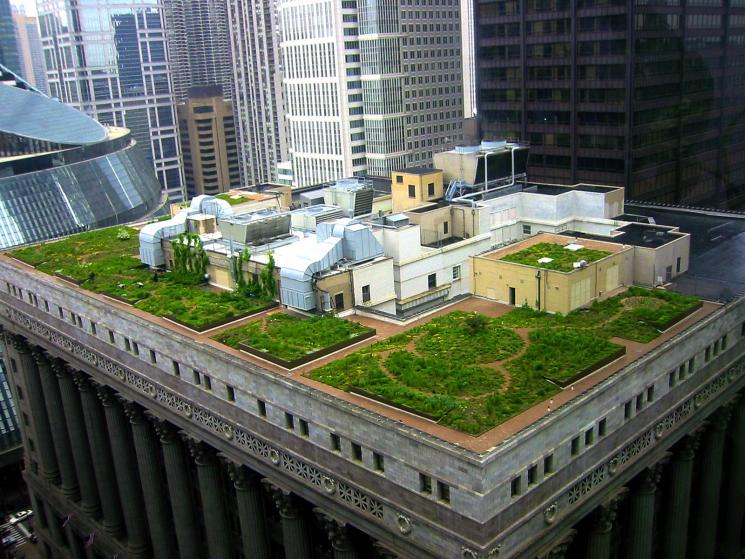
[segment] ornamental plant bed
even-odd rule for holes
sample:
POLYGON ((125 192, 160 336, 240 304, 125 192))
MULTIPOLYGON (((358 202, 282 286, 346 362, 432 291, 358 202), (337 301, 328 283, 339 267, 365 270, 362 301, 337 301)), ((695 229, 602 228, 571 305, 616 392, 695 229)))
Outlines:
POLYGON ((247 312, 236 316, 232 316, 198 326, 194 326, 181 320, 175 316, 171 315, 163 315, 163 317, 198 332, 202 332, 225 325, 226 324, 252 316, 274 308, 279 304, 275 301, 272 301, 262 307, 247 312))
POLYGON ((243 350, 286 368, 293 368, 321 357, 375 335, 376 331, 356 323, 331 316, 301 317, 286 313, 275 313, 261 319, 219 333, 211 338, 231 347, 243 350))
POLYGON ((570 250, 559 244, 542 242, 531 246, 517 252, 505 255, 499 260, 564 272, 570 272, 574 270, 573 263, 583 260, 589 263, 602 259, 612 253, 606 251, 583 248, 574 251, 570 250), (542 263, 538 261, 543 258, 550 258, 551 261, 542 263))
POLYGON ((677 316, 700 304, 696 299, 672 293, 636 288, 566 315, 551 314, 521 307, 495 319, 480 314, 456 311, 364 348, 309 372, 309 377, 341 389, 372 394, 381 401, 435 420, 444 425, 475 435, 487 430, 556 394, 559 390, 625 354, 625 347, 609 341, 614 336, 637 341, 659 335, 660 331, 650 323, 654 317, 638 309, 655 309, 663 316, 677 316))
POLYGON ((49 274, 58 274, 88 290, 118 299, 157 316, 167 315, 191 328, 204 329, 207 325, 220 321, 228 322, 241 315, 250 315, 270 304, 270 300, 262 298, 249 298, 240 293, 228 292, 214 293, 192 283, 185 283, 174 273, 155 273, 139 261, 138 231, 128 227, 114 227, 79 234, 60 240, 22 248, 11 252, 11 256, 49 274))

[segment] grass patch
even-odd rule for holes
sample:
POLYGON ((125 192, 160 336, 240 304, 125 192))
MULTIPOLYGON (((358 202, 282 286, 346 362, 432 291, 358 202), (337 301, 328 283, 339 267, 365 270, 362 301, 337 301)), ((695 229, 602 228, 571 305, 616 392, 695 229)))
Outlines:
POLYGON ((562 385, 586 374, 617 356, 624 347, 609 341, 614 336, 642 342, 650 341, 661 333, 657 327, 684 316, 700 305, 698 299, 664 291, 630 288, 626 292, 565 315, 547 313, 526 308, 518 308, 495 319, 475 313, 454 312, 360 350, 310 372, 312 378, 344 390, 358 389, 435 419, 443 424, 471 434, 478 434, 497 425, 557 393, 562 385), (516 330, 525 329, 528 339, 527 346, 516 330))
POLYGON ((353 338, 371 330, 357 323, 330 316, 317 316, 302 318, 285 313, 275 313, 263 319, 250 322, 244 325, 221 332, 212 338, 237 350, 242 343, 286 361, 291 362, 313 353, 353 338))
POLYGON ((610 252, 606 251, 583 248, 575 251, 570 251, 563 246, 557 244, 544 242, 535 244, 520 251, 503 256, 500 260, 521 264, 564 272, 570 272, 574 269, 573 264, 581 260, 585 260, 589 263, 599 260, 611 254, 610 252), (552 262, 539 263, 538 260, 542 258, 551 258, 552 262))
POLYGON ((233 197, 232 195, 223 193, 224 194, 219 194, 214 197, 224 201, 228 202, 231 206, 241 204, 245 202, 250 201, 247 198, 240 196, 233 197))
POLYGON ((195 328, 200 328, 215 322, 259 310, 269 304, 268 300, 250 298, 238 293, 217 291, 200 286, 184 284, 170 273, 156 273, 140 263, 139 256, 138 230, 125 227, 115 227, 80 234, 60 240, 24 248, 10 252, 11 256, 27 263, 46 273, 62 275, 80 283, 82 288, 128 301, 136 307, 158 316, 169 315, 195 328))

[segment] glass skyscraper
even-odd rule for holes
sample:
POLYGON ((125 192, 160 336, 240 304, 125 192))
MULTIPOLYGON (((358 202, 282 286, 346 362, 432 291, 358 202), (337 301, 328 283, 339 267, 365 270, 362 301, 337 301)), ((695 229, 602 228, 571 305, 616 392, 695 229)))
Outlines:
POLYGON ((11 7, 9 0, 0 0, 0 64, 1 64, 15 72, 20 71, 20 60, 17 46, 15 29, 11 7))
POLYGON ((180 201, 185 197, 174 100, 170 75, 161 2, 154 0, 125 3, 108 0, 91 0, 81 4, 67 0, 39 0, 38 5, 40 28, 50 95, 80 109, 104 124, 129 128, 147 160, 152 162, 156 175, 172 201, 180 201))
POLYGON ((531 142, 529 173, 532 179, 573 184, 582 181, 625 186, 630 199, 730 208, 745 206, 745 6, 744 0, 478 0, 476 19, 480 116, 488 136, 531 142))

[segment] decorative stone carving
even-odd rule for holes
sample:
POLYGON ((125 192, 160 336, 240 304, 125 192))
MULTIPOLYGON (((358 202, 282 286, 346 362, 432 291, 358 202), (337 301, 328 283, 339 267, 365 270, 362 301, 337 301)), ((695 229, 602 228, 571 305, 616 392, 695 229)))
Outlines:
POLYGON ((593 526, 593 530, 602 533, 607 533, 612 531, 618 512, 618 507, 628 493, 628 488, 623 488, 595 510, 595 514, 593 526))
POLYGON ((551 525, 555 522, 559 509, 558 502, 554 501, 552 504, 547 507, 544 511, 544 520, 547 525, 551 525))
POLYGON ((333 548, 336 550, 346 551, 352 548, 348 536, 346 523, 336 518, 319 508, 314 508, 314 512, 319 520, 324 530, 326 531, 333 548))
POLYGON ((398 525, 400 532, 405 535, 409 535, 412 530, 412 522, 410 517, 399 512, 396 516, 396 521, 398 525))
POLYGON ((279 486, 267 479, 262 479, 262 482, 268 494, 274 503, 280 515, 286 518, 295 518, 299 513, 296 504, 295 496, 288 490, 279 486))

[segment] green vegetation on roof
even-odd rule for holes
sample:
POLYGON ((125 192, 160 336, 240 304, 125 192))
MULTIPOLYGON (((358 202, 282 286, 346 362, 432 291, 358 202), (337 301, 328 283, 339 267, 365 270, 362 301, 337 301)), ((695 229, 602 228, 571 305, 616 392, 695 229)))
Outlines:
POLYGON ((266 306, 270 302, 265 299, 254 299, 238 293, 221 291, 210 287, 190 284, 179 280, 178 274, 154 272, 139 261, 139 231, 126 227, 115 227, 76 235, 60 240, 27 247, 10 252, 11 256, 27 263, 46 273, 59 275, 77 283, 84 289, 121 299, 144 311, 160 316, 169 316, 198 329, 215 322, 250 313, 266 306))
POLYGON ((623 347, 609 340, 614 337, 643 342, 651 341, 660 334, 659 327, 666 327, 684 316, 700 304, 697 299, 658 290, 631 288, 626 292, 563 316, 521 307, 494 319, 481 314, 456 311, 360 350, 310 372, 312 378, 344 390, 360 389, 393 404, 433 418, 440 423, 471 434, 480 434, 559 392, 561 385, 571 382, 617 356, 623 347))
POLYGON ((606 251, 583 248, 574 251, 570 250, 559 244, 542 242, 514 253, 503 256, 500 260, 564 272, 570 272, 574 270, 573 263, 583 260, 589 263, 602 259, 612 253, 606 251), (551 258, 552 262, 538 262, 542 258, 551 258))
POLYGON ((270 315, 260 320, 252 321, 244 325, 224 331, 212 337, 213 339, 239 350, 240 342, 289 362, 296 360, 306 355, 329 347, 369 331, 365 326, 329 315, 303 318, 285 313, 279 312, 270 315))
POLYGON ((219 194, 214 197, 228 202, 231 206, 240 204, 249 201, 249 200, 241 196, 235 197, 229 194, 223 193, 224 194, 219 194))

